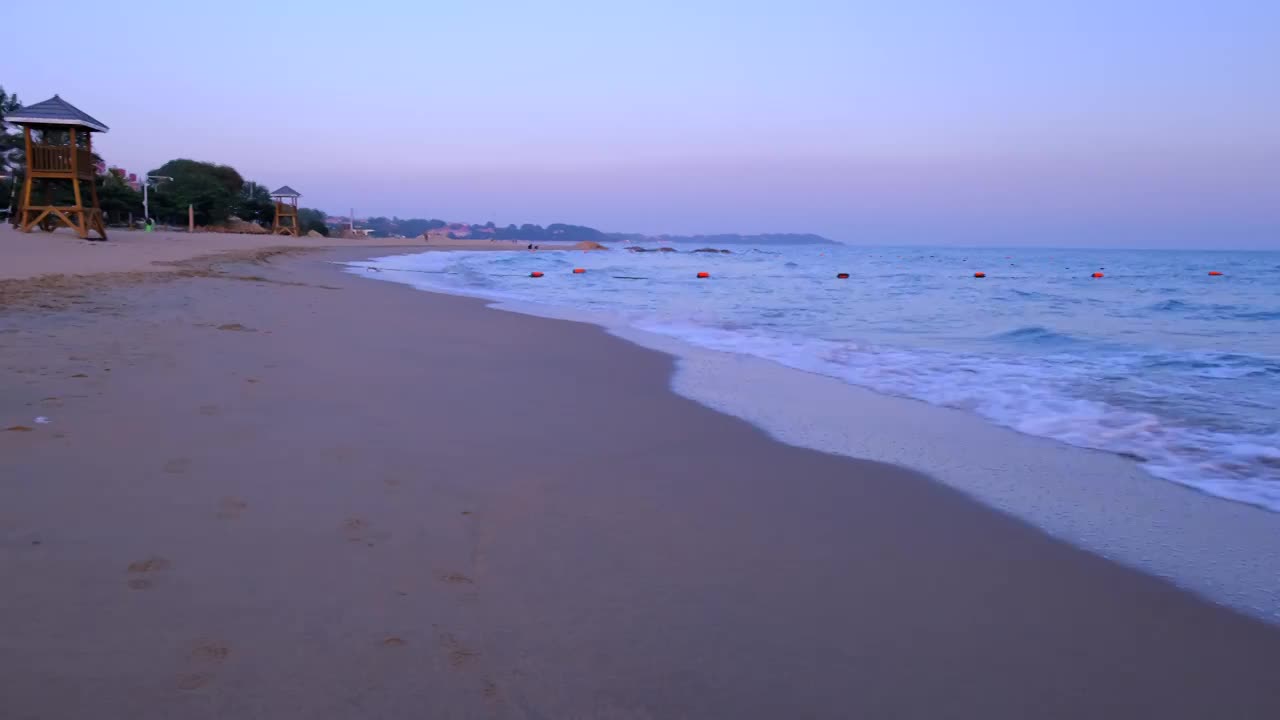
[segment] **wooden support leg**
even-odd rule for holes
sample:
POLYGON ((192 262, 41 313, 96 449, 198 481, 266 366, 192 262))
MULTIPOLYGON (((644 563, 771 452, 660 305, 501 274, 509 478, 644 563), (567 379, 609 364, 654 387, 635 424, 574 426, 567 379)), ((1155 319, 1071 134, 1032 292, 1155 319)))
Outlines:
POLYGON ((87 239, 88 235, 88 225, 81 192, 81 180, 77 177, 72 179, 75 207, 78 212, 73 228, 81 239, 87 239))
POLYGON ((92 204, 92 211, 90 217, 94 224, 96 230, 103 240, 107 240, 107 234, 105 228, 105 221, 100 206, 96 186, 96 181, 91 181, 90 185, 92 204))
POLYGON ((29 216, 31 205, 31 191, 34 180, 29 170, 25 179, 23 192, 22 207, 20 214, 21 218, 21 231, 30 233, 33 222, 29 222, 29 216))

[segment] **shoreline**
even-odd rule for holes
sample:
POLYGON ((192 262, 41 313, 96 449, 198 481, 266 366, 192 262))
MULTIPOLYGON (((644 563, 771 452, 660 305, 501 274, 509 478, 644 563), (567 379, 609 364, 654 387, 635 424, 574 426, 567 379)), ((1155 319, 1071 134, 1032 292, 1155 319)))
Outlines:
POLYGON ((400 716, 425 709, 452 717, 1078 717, 1270 717, 1280 709, 1270 670, 1280 662, 1280 631, 1054 539, 914 471, 783 444, 752 425, 670 392, 695 364, 615 338, 596 326, 494 311, 481 301, 367 281, 328 264, 360 249, 221 269, 226 274, 96 289, 89 305, 51 311, 10 308, 0 315, 3 406, 53 421, 1 435, 0 510, 0 572, 23 581, 0 586, 7 642, 0 650, 0 695, 17 716, 290 717, 400 716))
POLYGON ((1271 623, 1280 624, 1280 513, 1234 500, 1228 500, 1148 474, 1133 459, 1107 451, 1080 447, 1008 428, 973 413, 861 387, 830 376, 788 366, 756 356, 701 347, 678 338, 642 330, 606 313, 457 292, 437 287, 418 287, 393 275, 351 273, 358 277, 404 283, 418 291, 479 299, 494 308, 522 314, 592 324, 638 346, 666 353, 677 360, 669 389, 707 407, 747 421, 783 443, 849 457, 870 459, 914 469, 995 509, 1032 524, 1052 536, 1136 570, 1173 581, 1178 587, 1271 623), (743 387, 787 387, 786 393, 743 393, 743 387), (1037 479, 1029 488, 1021 479, 1028 474, 1037 479))

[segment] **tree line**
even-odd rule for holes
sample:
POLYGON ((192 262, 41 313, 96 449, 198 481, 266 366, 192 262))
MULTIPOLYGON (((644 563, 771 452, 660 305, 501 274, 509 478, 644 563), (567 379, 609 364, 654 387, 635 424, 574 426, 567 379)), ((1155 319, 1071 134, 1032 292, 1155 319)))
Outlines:
MULTIPOLYGON (((188 217, 188 207, 192 208, 197 226, 223 225, 234 217, 266 227, 272 226, 275 209, 268 187, 246 179, 233 167, 216 163, 179 158, 167 162, 143 175, 164 178, 151 181, 148 197, 149 213, 154 220, 178 226, 186 226, 188 217)), ((4 122, 4 116, 20 107, 21 103, 16 95, 8 95, 0 85, 0 177, 0 209, 15 206, 25 167, 24 144, 18 128, 4 122)), ((471 226, 470 237, 536 242, 608 240, 605 233, 590 227, 558 223, 544 226, 533 224, 499 226, 491 222, 471 226)), ((144 221, 143 194, 132 187, 122 172, 114 168, 96 178, 100 206, 109 224, 118 225, 133 220, 144 221)), ((401 236, 416 237, 430 230, 451 227, 450 223, 439 219, 373 217, 362 223, 377 237, 401 236)), ((312 208, 299 208, 299 225, 303 234, 312 230, 329 235, 325 212, 312 208)), ((93 160, 100 163, 103 159, 95 153, 93 160)), ((55 202, 63 202, 65 198, 55 197, 55 202)))
MULTIPOLYGON (((149 209, 152 219, 178 226, 187 225, 189 205, 193 210, 195 222, 201 226, 220 225, 235 217, 269 228, 273 224, 275 208, 267 187, 252 181, 246 181, 239 172, 230 166, 187 159, 174 159, 145 174, 168 179, 152 181, 148 196, 149 209)), ((16 94, 10 95, 0 85, 0 209, 15 211, 25 174, 25 145, 19 128, 5 121, 5 117, 20 107, 21 103, 16 94)), ((100 206, 108 224, 123 224, 132 219, 144 221, 143 192, 131 186, 123 171, 113 168, 95 178, 100 206)), ((315 209, 299 208, 299 225, 303 233, 313 230, 328 235, 324 212, 315 209)), ((70 188, 59 188, 52 197, 55 203, 69 202, 70 188)), ((92 160, 102 164, 102 158, 95 152, 92 160)))
MULTIPOLYGON (((275 205, 266 186, 253 181, 246 181, 238 171, 230 166, 188 159, 174 159, 149 172, 149 176, 156 176, 149 194, 149 203, 152 216, 162 221, 180 225, 185 224, 189 206, 198 225, 223 225, 233 217, 269 228, 274 220, 275 205)), ((299 208, 300 232, 305 233, 313 230, 323 235, 329 232, 323 211, 310 208, 299 208)))
MULTIPOLYGON (((609 239, 606 233, 591 227, 559 223, 555 223, 545 226, 530 224, 499 226, 490 221, 485 223, 470 224, 468 232, 450 231, 449 237, 523 241, 528 242, 556 242, 603 241, 609 239)), ((439 219, 406 218, 375 216, 361 222, 376 237, 389 237, 394 236, 415 237, 431 230, 449 228, 455 225, 439 219)))

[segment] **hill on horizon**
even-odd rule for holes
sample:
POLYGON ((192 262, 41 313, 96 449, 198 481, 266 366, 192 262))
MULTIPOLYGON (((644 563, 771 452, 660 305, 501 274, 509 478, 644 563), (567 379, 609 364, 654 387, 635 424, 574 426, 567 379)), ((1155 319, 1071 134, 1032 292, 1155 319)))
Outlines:
POLYGON ((727 233, 698 235, 656 235, 652 236, 640 234, 610 233, 606 236, 613 241, 654 242, 666 242, 686 244, 719 245, 749 244, 762 245, 837 245, 841 243, 813 233, 772 233, 750 234, 727 233))

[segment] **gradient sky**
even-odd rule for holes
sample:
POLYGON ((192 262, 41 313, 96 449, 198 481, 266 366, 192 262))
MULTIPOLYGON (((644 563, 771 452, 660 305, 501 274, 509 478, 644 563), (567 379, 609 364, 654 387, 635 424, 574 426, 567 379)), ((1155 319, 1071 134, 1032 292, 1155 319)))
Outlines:
POLYGON ((68 0, 55 9, 27 2, 8 9, 0 83, 29 103, 58 93, 113 128, 97 141, 107 162, 142 172, 177 156, 230 164, 251 180, 300 189, 305 204, 338 213, 439 217, 459 221, 570 222, 636 232, 816 232, 853 243, 993 244, 1280 248, 1280 1, 889 1, 723 0, 365 2, 124 2, 68 0), (52 14, 91 29, 85 55, 52 54, 48 32, 21 32, 27 22, 47 28, 52 14))

